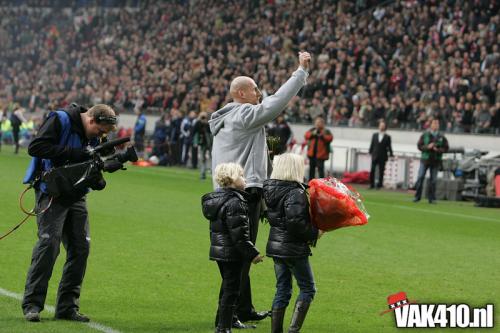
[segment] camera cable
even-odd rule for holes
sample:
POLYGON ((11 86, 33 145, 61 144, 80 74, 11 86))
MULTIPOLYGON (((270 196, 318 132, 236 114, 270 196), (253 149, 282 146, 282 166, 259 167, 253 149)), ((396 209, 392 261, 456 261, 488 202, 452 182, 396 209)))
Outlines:
POLYGON ((40 215, 47 211, 50 207, 52 203, 53 197, 51 197, 47 206, 43 209, 38 212, 35 211, 35 208, 29 211, 24 208, 23 203, 23 198, 27 191, 34 187, 30 184, 21 194, 19 200, 20 209, 26 214, 22 221, 6 233, 0 236, 0 240, 2 240, 11 234, 26 222, 29 218, 29 217, 34 216, 40 215))

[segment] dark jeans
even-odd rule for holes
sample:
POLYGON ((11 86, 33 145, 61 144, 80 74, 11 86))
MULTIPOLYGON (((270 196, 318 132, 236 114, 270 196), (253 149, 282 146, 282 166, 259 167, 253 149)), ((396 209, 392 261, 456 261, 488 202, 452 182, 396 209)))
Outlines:
POLYGON ((310 156, 309 161, 310 161, 309 166, 310 166, 309 173, 309 180, 314 179, 315 177, 315 171, 316 167, 318 168, 319 178, 324 178, 324 166, 325 160, 318 159, 316 158, 311 158, 310 156))
POLYGON ((191 143, 187 141, 185 142, 183 142, 181 148, 181 164, 186 166, 189 158, 189 153, 191 149, 191 143))
POLYGON ((232 306, 236 305, 238 298, 240 290, 241 279, 243 262, 227 262, 217 261, 217 262, 222 279, 219 296, 219 307, 224 306, 232 306))
MULTIPOLYGON (((240 291, 240 295, 236 311, 238 317, 244 319, 250 315, 256 311, 253 305, 251 291, 251 285, 249 273, 251 265, 251 261, 244 261, 242 269, 242 277, 240 291)), ((257 237, 258 229, 262 206, 262 188, 247 188, 246 191, 252 195, 248 202, 250 230, 250 240, 255 244, 257 237)))
POLYGON ((438 165, 434 164, 425 163, 421 161, 420 164, 417 182, 416 183, 416 190, 415 199, 420 200, 422 195, 423 185, 428 168, 430 171, 430 182, 428 192, 428 200, 431 201, 436 200, 435 190, 436 190, 437 175, 438 169, 438 165))
POLYGON ((371 165, 370 178, 370 185, 371 187, 375 187, 375 176, 376 168, 378 167, 379 172, 378 183, 377 187, 382 187, 383 185, 383 180, 386 161, 382 160, 380 160, 372 159, 371 165))
MULTIPOLYGON (((38 240, 33 250, 31 264, 27 276, 22 308, 24 313, 34 310, 43 310, 47 292, 48 284, 52 274, 54 264, 59 253, 61 240, 67 252, 67 256, 59 286, 56 304, 56 315, 63 315, 79 310, 79 300, 82 282, 85 274, 90 245, 88 216, 85 198, 70 205, 65 205, 54 199, 49 210, 37 217, 38 233, 38 240)), ((36 191, 37 205, 38 209, 43 209, 47 206, 50 199, 46 194, 36 191)))
POLYGON ((303 258, 289 259, 285 259, 273 258, 276 278, 276 293, 273 302, 272 308, 275 309, 283 308, 287 307, 292 295, 292 274, 296 280, 300 290, 297 300, 299 301, 310 302, 312 301, 316 292, 314 279, 308 256, 303 258))
POLYGON ((211 151, 210 149, 206 147, 200 146, 201 161, 200 172, 200 177, 201 179, 205 179, 206 177, 207 163, 210 158, 211 151))
POLYGON ((134 142, 135 148, 139 156, 140 157, 144 158, 144 148, 145 150, 144 143, 144 135, 136 135, 134 138, 134 142))

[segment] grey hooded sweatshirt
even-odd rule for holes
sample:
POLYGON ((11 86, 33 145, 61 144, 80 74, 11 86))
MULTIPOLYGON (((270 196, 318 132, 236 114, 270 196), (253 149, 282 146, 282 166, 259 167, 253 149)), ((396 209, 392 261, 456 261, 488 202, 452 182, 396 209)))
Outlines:
MULTIPOLYGON (((276 93, 263 99, 262 103, 255 105, 247 103, 243 104, 233 102, 226 105, 212 114, 209 122, 211 131, 214 136, 212 151, 212 171, 220 163, 234 162, 240 164, 244 169, 244 174, 246 181, 247 187, 263 187, 263 181, 267 179, 268 161, 268 151, 264 126, 278 116, 284 109, 289 102, 305 84, 309 74, 300 66, 276 93)), ((218 187, 214 180, 214 188, 218 187)))

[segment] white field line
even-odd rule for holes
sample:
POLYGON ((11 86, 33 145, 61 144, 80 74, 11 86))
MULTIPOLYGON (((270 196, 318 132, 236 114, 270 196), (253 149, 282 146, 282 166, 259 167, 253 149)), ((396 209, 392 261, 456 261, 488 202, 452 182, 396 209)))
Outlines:
POLYGON ((477 216, 457 213, 446 212, 435 210, 431 210, 411 207, 400 205, 395 205, 383 203, 367 201, 367 205, 379 205, 388 207, 392 207, 400 209, 415 211, 425 213, 445 215, 450 216, 472 220, 480 220, 485 221, 500 222, 500 218, 497 219, 493 218, 477 216))
MULTIPOLYGON (((108 327, 96 322, 91 322, 87 323, 84 323, 88 326, 96 330, 106 333, 121 333, 121 332, 112 328, 108 327)), ((15 299, 19 301, 23 299, 22 295, 0 288, 0 295, 1 295, 15 299)), ((54 313, 56 309, 52 306, 46 304, 45 309, 47 312, 54 313)))

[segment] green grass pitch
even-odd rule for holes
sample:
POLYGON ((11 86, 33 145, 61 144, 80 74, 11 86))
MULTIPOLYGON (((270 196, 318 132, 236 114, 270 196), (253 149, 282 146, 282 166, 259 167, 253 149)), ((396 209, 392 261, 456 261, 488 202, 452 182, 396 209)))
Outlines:
MULTIPOLYGON (((384 191, 361 191, 371 217, 367 226, 341 229, 327 234, 320 240, 311 260, 318 291, 302 331, 306 333, 349 332, 396 332, 394 314, 378 315, 387 308, 386 296, 404 290, 409 298, 424 303, 466 303, 472 306, 482 306, 487 303, 500 303, 500 210, 474 208, 470 203, 441 201, 436 205, 429 205, 424 201, 414 205, 409 194, 384 191)), ((130 166, 128 170, 105 175, 109 186, 103 191, 88 194, 91 229, 91 253, 81 299, 81 310, 96 322, 122 332, 212 332, 220 279, 215 263, 208 260, 208 223, 201 215, 200 196, 211 190, 210 180, 200 181, 196 171, 174 168, 140 168, 130 166)), ((36 235, 36 224, 33 218, 12 235, 0 242, 0 288, 21 295, 36 235)), ((24 150, 18 157, 7 147, 3 147, 0 156, 0 233, 5 232, 24 217, 18 207, 18 196, 24 188, 21 181, 29 159, 24 150)), ((23 320, 20 301, 0 294, 0 332, 12 333, 23 332, 99 332, 89 326, 52 320, 52 313, 42 312, 42 323, 28 323, 23 320)), ((258 310, 270 309, 275 283, 272 261, 267 257, 263 264, 252 266, 252 282, 254 302, 258 310)), ((47 304, 53 305, 65 255, 62 249, 50 283, 47 304)), ((261 223, 257 246, 264 252, 269 226, 261 223)), ((270 319, 265 319, 254 332, 270 332, 270 319)), ((495 309, 495 331, 500 327, 499 309, 495 309)), ((32 194, 26 198, 26 205, 32 207, 32 194)), ((285 322, 289 321, 292 312, 289 306, 285 322)), ((294 298, 298 289, 294 286, 294 298)))

